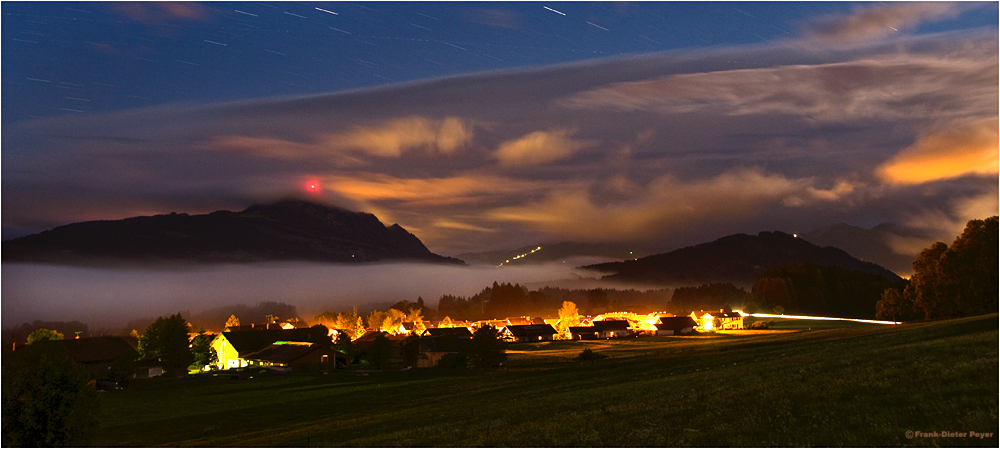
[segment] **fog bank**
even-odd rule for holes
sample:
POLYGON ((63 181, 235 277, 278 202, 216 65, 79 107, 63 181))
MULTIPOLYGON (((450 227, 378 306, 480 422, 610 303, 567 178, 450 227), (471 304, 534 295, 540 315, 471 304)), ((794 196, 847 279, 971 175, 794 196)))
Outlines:
POLYGON ((77 320, 95 327, 120 327, 132 319, 188 311, 195 312, 221 306, 276 301, 296 306, 301 318, 309 320, 323 311, 345 310, 356 304, 359 308, 404 300, 415 301, 419 295, 432 307, 444 293, 470 297, 495 281, 536 285, 594 275, 575 272, 574 267, 596 260, 568 260, 564 263, 526 266, 452 266, 406 263, 350 265, 292 263, 272 263, 248 265, 206 265, 181 269, 145 268, 92 268, 26 264, 2 264, 2 326, 6 328, 35 320, 77 320))

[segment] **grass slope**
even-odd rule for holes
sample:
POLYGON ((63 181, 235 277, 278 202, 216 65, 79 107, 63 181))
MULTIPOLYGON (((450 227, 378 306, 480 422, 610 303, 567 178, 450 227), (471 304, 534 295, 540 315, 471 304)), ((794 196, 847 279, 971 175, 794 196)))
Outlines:
POLYGON ((222 378, 154 379, 103 397, 99 446, 518 446, 648 446, 998 446, 998 318, 997 314, 964 319, 893 326, 846 326, 807 331, 734 332, 695 337, 668 337, 592 342, 558 342, 510 346, 508 369, 488 373, 437 369, 381 373, 363 378, 343 372, 327 376, 261 376, 241 382, 222 378), (945 431, 994 433, 990 438, 905 438, 907 430, 923 432, 945 431), (592 366, 570 361, 585 346, 612 357, 592 366), (203 436, 203 428, 215 425, 219 431, 203 436))

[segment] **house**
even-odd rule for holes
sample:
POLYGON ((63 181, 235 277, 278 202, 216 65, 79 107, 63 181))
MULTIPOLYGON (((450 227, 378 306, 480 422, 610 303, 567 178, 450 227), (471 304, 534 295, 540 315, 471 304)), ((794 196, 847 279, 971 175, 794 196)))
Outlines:
POLYGON ((383 331, 368 331, 363 335, 356 339, 352 342, 358 350, 363 351, 369 348, 374 342, 377 336, 381 335, 386 337, 392 342, 393 350, 393 357, 398 357, 402 355, 402 345, 407 336, 399 334, 393 334, 383 331))
POLYGON ((311 328, 304 328, 285 330, 278 327, 273 327, 269 329, 232 331, 220 333, 212 342, 211 346, 215 349, 218 356, 218 368, 223 369, 238 368, 248 366, 248 362, 243 356, 263 349, 276 341, 291 341, 327 344, 331 343, 328 335, 317 335, 311 328))
POLYGON ((534 324, 526 317, 507 317, 505 320, 508 325, 525 325, 534 324))
POLYGON ((457 338, 466 339, 472 338, 472 334, 467 327, 455 327, 453 328, 439 328, 427 329, 421 336, 434 337, 453 336, 457 338))
POLYGON ((243 359, 247 361, 248 366, 256 366, 269 368, 273 372, 284 373, 293 372, 323 372, 336 368, 335 363, 346 366, 347 362, 346 357, 327 346, 310 342, 276 341, 266 347, 258 351, 244 355, 243 359))
POLYGON ((257 331, 262 330, 277 330, 284 329, 280 324, 276 323, 264 323, 260 324, 250 323, 252 324, 233 326, 229 326, 224 329, 224 332, 237 331, 248 331, 253 330, 257 331))
POLYGON ((84 365, 92 379, 102 379, 108 376, 116 360, 127 358, 134 360, 138 359, 139 355, 135 348, 123 338, 118 336, 102 336, 98 337, 62 340, 53 340, 44 344, 58 345, 65 349, 70 358, 75 362, 84 365))
POLYGON ((445 335, 441 336, 426 336, 420 338, 420 352, 417 361, 417 368, 437 367, 441 359, 448 354, 456 354, 468 351, 471 341, 469 338, 461 338, 456 335, 445 335))
POLYGON ((610 338, 623 337, 629 335, 629 322, 626 320, 602 320, 598 321, 592 321, 593 327, 598 333, 598 338, 602 338, 606 339, 610 338))
POLYGON ((506 341, 511 342, 525 342, 548 341, 552 341, 554 335, 558 333, 551 325, 546 324, 544 325, 514 325, 508 326, 501 331, 501 338, 506 341))
POLYGON ((592 326, 572 326, 568 328, 570 333, 573 340, 596 340, 600 338, 600 333, 598 329, 592 326))
POLYGON ((728 330, 743 329, 743 317, 737 312, 727 312, 721 309, 718 311, 695 311, 691 313, 690 317, 698 322, 698 329, 703 331, 714 330, 728 330), (719 325, 716 326, 715 320, 719 319, 719 325))
MULTIPOLYGON (((545 318, 539 317, 532 317, 530 322, 529 324, 539 325, 548 324, 554 324, 552 323, 547 323, 545 318)), ((555 321, 558 322, 558 319, 555 321)))
POLYGON ((670 316, 672 317, 661 317, 656 325, 656 335, 660 336, 669 335, 683 335, 691 333, 696 326, 697 328, 697 322, 689 316, 677 317, 670 316))

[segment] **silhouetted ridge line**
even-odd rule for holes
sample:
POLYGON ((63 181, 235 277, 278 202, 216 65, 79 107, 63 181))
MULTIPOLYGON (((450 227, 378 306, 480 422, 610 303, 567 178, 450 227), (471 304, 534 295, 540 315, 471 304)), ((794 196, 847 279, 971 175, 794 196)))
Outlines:
POLYGON ((429 251, 418 238, 396 224, 386 227, 374 215, 298 200, 284 200, 273 204, 255 205, 240 212, 218 211, 202 215, 170 214, 76 223, 58 227, 48 231, 3 242, 3 262, 33 262, 63 264, 96 264, 108 262, 167 262, 240 263, 274 261, 304 261, 356 263, 401 260, 462 264, 461 260, 440 256, 429 251))
POLYGON ((666 253, 626 261, 589 265, 582 268, 608 273, 603 279, 619 281, 666 285, 697 285, 714 282, 731 282, 738 285, 748 286, 753 284, 760 273, 772 267, 794 263, 810 263, 818 265, 839 266, 844 268, 882 276, 891 281, 896 281, 900 279, 896 274, 876 264, 858 260, 842 250, 832 247, 820 247, 804 240, 782 232, 760 232, 757 236, 742 234, 730 235, 711 242, 683 248, 666 253))

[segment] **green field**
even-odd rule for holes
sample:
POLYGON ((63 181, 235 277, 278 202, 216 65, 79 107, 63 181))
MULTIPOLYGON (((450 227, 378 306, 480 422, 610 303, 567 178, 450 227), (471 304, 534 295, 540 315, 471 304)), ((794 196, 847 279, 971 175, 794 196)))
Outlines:
POLYGON ((737 331, 693 337, 655 337, 626 340, 509 345, 509 367, 492 372, 437 369, 385 372, 365 376, 344 371, 325 376, 260 375, 246 381, 221 378, 150 379, 102 396, 101 431, 96 446, 518 446, 647 446, 998 446, 998 315, 895 326, 855 324, 803 331, 737 331), (907 438, 905 432, 992 432, 992 437, 907 438), (592 366, 571 361, 586 346, 611 357, 592 366), (217 432, 204 435, 206 426, 217 426, 217 432))

